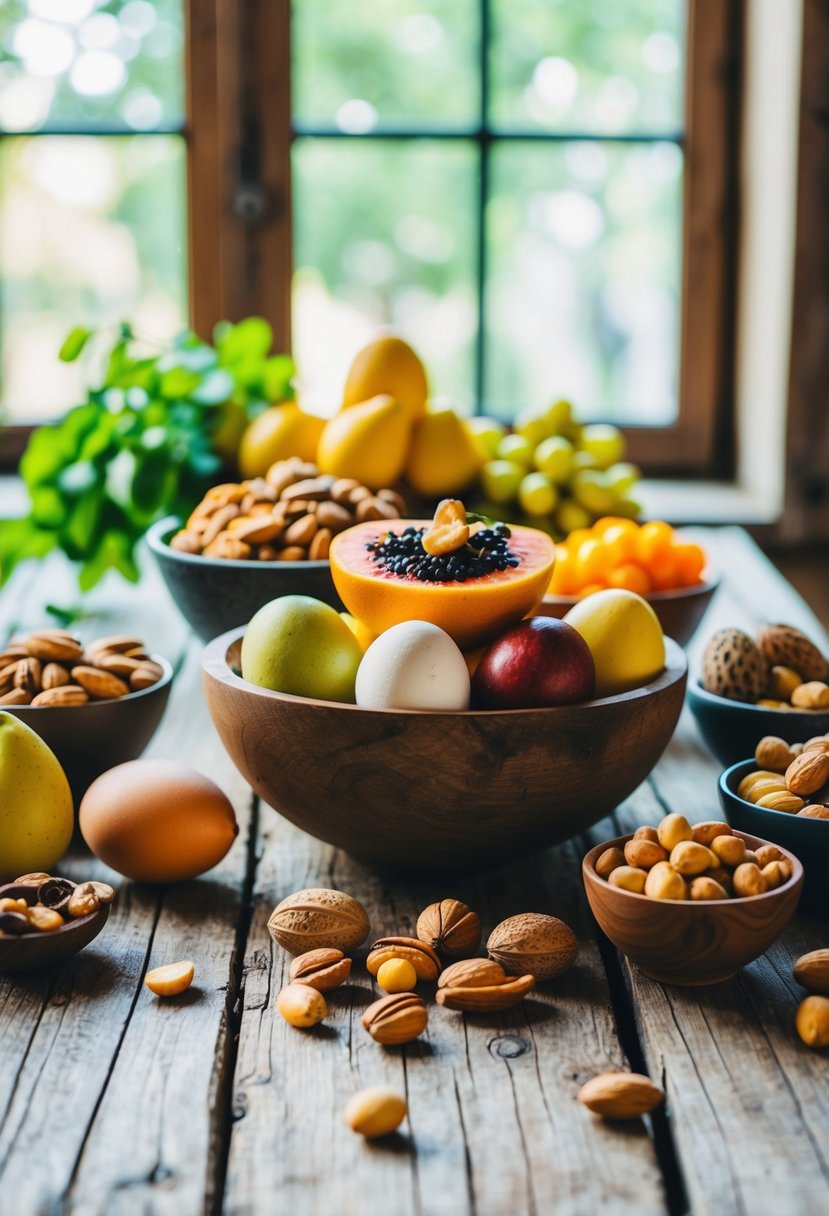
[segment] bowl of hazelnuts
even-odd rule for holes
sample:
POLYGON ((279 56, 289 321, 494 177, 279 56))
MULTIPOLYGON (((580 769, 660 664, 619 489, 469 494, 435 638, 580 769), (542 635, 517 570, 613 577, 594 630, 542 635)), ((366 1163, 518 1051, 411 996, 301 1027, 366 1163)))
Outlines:
POLYGON ((763 838, 736 829, 720 820, 691 824, 683 814, 670 813, 655 826, 642 826, 632 835, 616 838, 593 848, 583 860, 583 879, 590 907, 602 931, 646 976, 660 982, 689 986, 713 984, 733 977, 740 968, 761 955, 781 933, 795 912, 803 883, 803 865, 793 853, 763 838))
POLYGON ((759 740, 753 757, 733 765, 724 771, 719 780, 720 802, 729 824, 739 830, 760 834, 791 852, 803 862, 806 874, 801 904, 804 910, 823 917, 829 916, 829 886, 825 880, 829 870, 829 734, 815 736, 803 743, 790 744, 780 737, 766 736, 759 740))
POLYGON ((145 538, 177 607, 203 642, 248 622, 261 606, 280 595, 300 594, 324 601, 340 611, 344 609, 331 579, 328 551, 332 537, 347 528, 366 520, 398 519, 408 514, 404 499, 393 487, 371 489, 354 479, 321 475, 316 465, 295 457, 271 465, 265 476, 211 487, 185 520, 169 517, 150 527, 145 538))

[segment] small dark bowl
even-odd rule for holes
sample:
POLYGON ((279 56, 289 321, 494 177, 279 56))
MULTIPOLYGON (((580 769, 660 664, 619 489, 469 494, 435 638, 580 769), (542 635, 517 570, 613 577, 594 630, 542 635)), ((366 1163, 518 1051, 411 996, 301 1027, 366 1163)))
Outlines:
MULTIPOLYGON (((91 942, 102 930, 109 916, 110 904, 102 904, 98 910, 87 916, 68 921, 64 926, 50 933, 36 931, 16 937, 0 937, 0 974, 6 974, 37 970, 61 963, 78 952, 91 942)), ((23 890, 11 883, 0 887, 0 898, 7 896, 18 898, 22 896, 31 904, 35 899, 27 899, 31 889, 23 890)))
MULTIPOLYGON (((603 850, 616 846, 623 849, 631 834, 599 844, 585 856, 582 866, 584 884, 591 909, 603 933, 651 980, 683 986, 704 986, 734 977, 740 968, 762 955, 788 924, 797 906, 803 880, 803 868, 796 856, 789 854, 793 869, 792 877, 779 887, 757 896, 708 901, 660 900, 614 887, 596 873, 595 865, 603 850)), ((769 841, 739 831, 749 848, 755 849, 769 841)))
POLYGON ((683 702, 687 664, 683 650, 668 639, 665 669, 647 685, 612 697, 554 708, 456 712, 372 709, 278 693, 247 682, 238 675, 243 628, 216 638, 203 650, 203 688, 215 727, 234 764, 261 798, 303 830, 379 868, 412 873, 461 871, 501 864, 580 833, 620 804, 650 774, 673 734, 683 702))
MULTIPOLYGON (((673 638, 681 646, 687 646, 700 623, 719 584, 719 579, 713 578, 695 586, 660 592, 653 592, 644 597, 653 608, 666 636, 673 638)), ((561 619, 576 604, 581 602, 577 597, 547 594, 535 611, 535 615, 546 615, 561 619)))
POLYGON ((732 765, 721 774, 718 785, 720 802, 728 823, 739 831, 756 833, 792 853, 804 863, 805 877, 801 906, 803 910, 823 918, 829 917, 829 821, 763 808, 739 797, 736 792, 741 780, 758 767, 753 758, 732 765))
POLYGON ((284 595, 301 594, 321 600, 342 611, 343 605, 334 588, 328 561, 270 562, 224 559, 182 553, 170 547, 169 540, 182 525, 180 520, 167 518, 151 526, 146 535, 146 539, 176 606, 201 640, 206 641, 233 628, 247 624, 258 609, 271 600, 284 595))
POLYGON ((699 680, 689 681, 687 693, 688 704, 704 742, 721 764, 729 766, 753 753, 760 739, 767 735, 777 736, 790 743, 803 742, 816 735, 829 732, 829 711, 813 711, 782 710, 730 700, 705 690, 699 680))
POLYGON ((165 711, 173 677, 173 669, 166 659, 154 654, 152 659, 164 669, 161 678, 149 687, 114 700, 92 701, 84 705, 57 706, 5 705, 4 709, 31 727, 55 753, 69 780, 76 805, 91 782, 103 772, 126 761, 138 758, 152 739, 165 711))

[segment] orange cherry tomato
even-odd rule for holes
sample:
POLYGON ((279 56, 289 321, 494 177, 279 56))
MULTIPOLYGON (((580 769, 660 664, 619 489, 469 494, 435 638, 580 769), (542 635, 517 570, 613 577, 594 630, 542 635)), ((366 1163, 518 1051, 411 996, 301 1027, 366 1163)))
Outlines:
POLYGON ((556 545, 556 558, 549 586, 550 593, 558 595, 574 595, 580 586, 578 575, 576 554, 564 545, 556 545))
POLYGON ((613 566, 635 560, 637 549, 637 543, 639 528, 632 520, 621 520, 612 524, 603 532, 602 537, 603 542, 607 547, 609 558, 613 566))
POLYGON ((578 593, 577 598, 580 600, 599 591, 606 589, 607 584, 598 580, 584 585, 578 593))
POLYGON ((640 566, 633 562, 624 562, 610 571, 608 577, 608 582, 611 587, 625 589, 636 593, 645 597, 652 589, 652 581, 647 572, 640 566))
POLYGON ((673 530, 670 525, 662 521, 649 521, 640 528, 637 538, 636 558, 646 569, 650 569, 668 555, 673 545, 673 530))
POLYGON ((579 545, 576 555, 576 567, 581 588, 590 583, 599 582, 604 585, 609 566, 607 549, 601 540, 597 538, 590 538, 579 545))
POLYGON ((700 582, 703 570, 706 564, 706 555, 704 551, 698 544, 682 542, 674 545, 673 552, 679 585, 684 586, 691 586, 700 582))

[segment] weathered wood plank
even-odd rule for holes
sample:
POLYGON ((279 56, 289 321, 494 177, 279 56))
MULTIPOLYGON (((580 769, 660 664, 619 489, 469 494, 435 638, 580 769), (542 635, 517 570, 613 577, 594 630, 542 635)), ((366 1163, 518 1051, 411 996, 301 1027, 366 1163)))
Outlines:
POLYGON ((653 1147, 643 1127, 615 1130, 594 1120, 574 1100, 579 1083, 602 1068, 624 1066, 624 1055, 614 1028, 603 968, 586 921, 575 848, 547 853, 534 862, 451 883, 451 892, 480 911, 487 932, 507 914, 534 909, 558 913, 576 929, 583 947, 577 966, 558 983, 541 986, 521 1007, 498 1016, 460 1016, 430 1003, 430 1026, 421 1041, 405 1048, 384 1049, 373 1043, 358 1022, 364 1007, 374 996, 361 951, 355 961, 353 981, 332 996, 330 1020, 310 1033, 283 1024, 273 1005, 290 960, 270 942, 265 922, 274 904, 291 891, 310 885, 334 885, 358 897, 369 910, 373 934, 412 933, 419 909, 448 892, 447 885, 389 883, 300 833, 263 807, 262 849, 243 985, 243 1006, 234 1100, 237 1117, 231 1143, 225 1206, 227 1213, 259 1212, 277 1194, 286 1211, 386 1212, 392 1195, 394 1212, 463 1213, 622 1211, 634 1196, 641 1212, 665 1212, 663 1189, 653 1147), (342 1124, 341 1111, 351 1092, 371 1083, 391 1083, 408 1097, 409 1121, 390 1145, 366 1145, 342 1124))

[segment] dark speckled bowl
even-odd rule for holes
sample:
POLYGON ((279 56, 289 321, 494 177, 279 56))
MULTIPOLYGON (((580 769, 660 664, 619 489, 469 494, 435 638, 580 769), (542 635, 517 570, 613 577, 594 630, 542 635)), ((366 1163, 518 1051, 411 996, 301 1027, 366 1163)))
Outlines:
POLYGON ((169 540, 181 526, 179 519, 168 518, 152 525, 145 538, 177 607, 199 637, 207 641, 231 629, 247 624, 256 611, 272 599, 289 594, 302 594, 321 600, 342 611, 343 606, 334 588, 328 561, 267 562, 223 559, 181 553, 170 547, 169 540))

